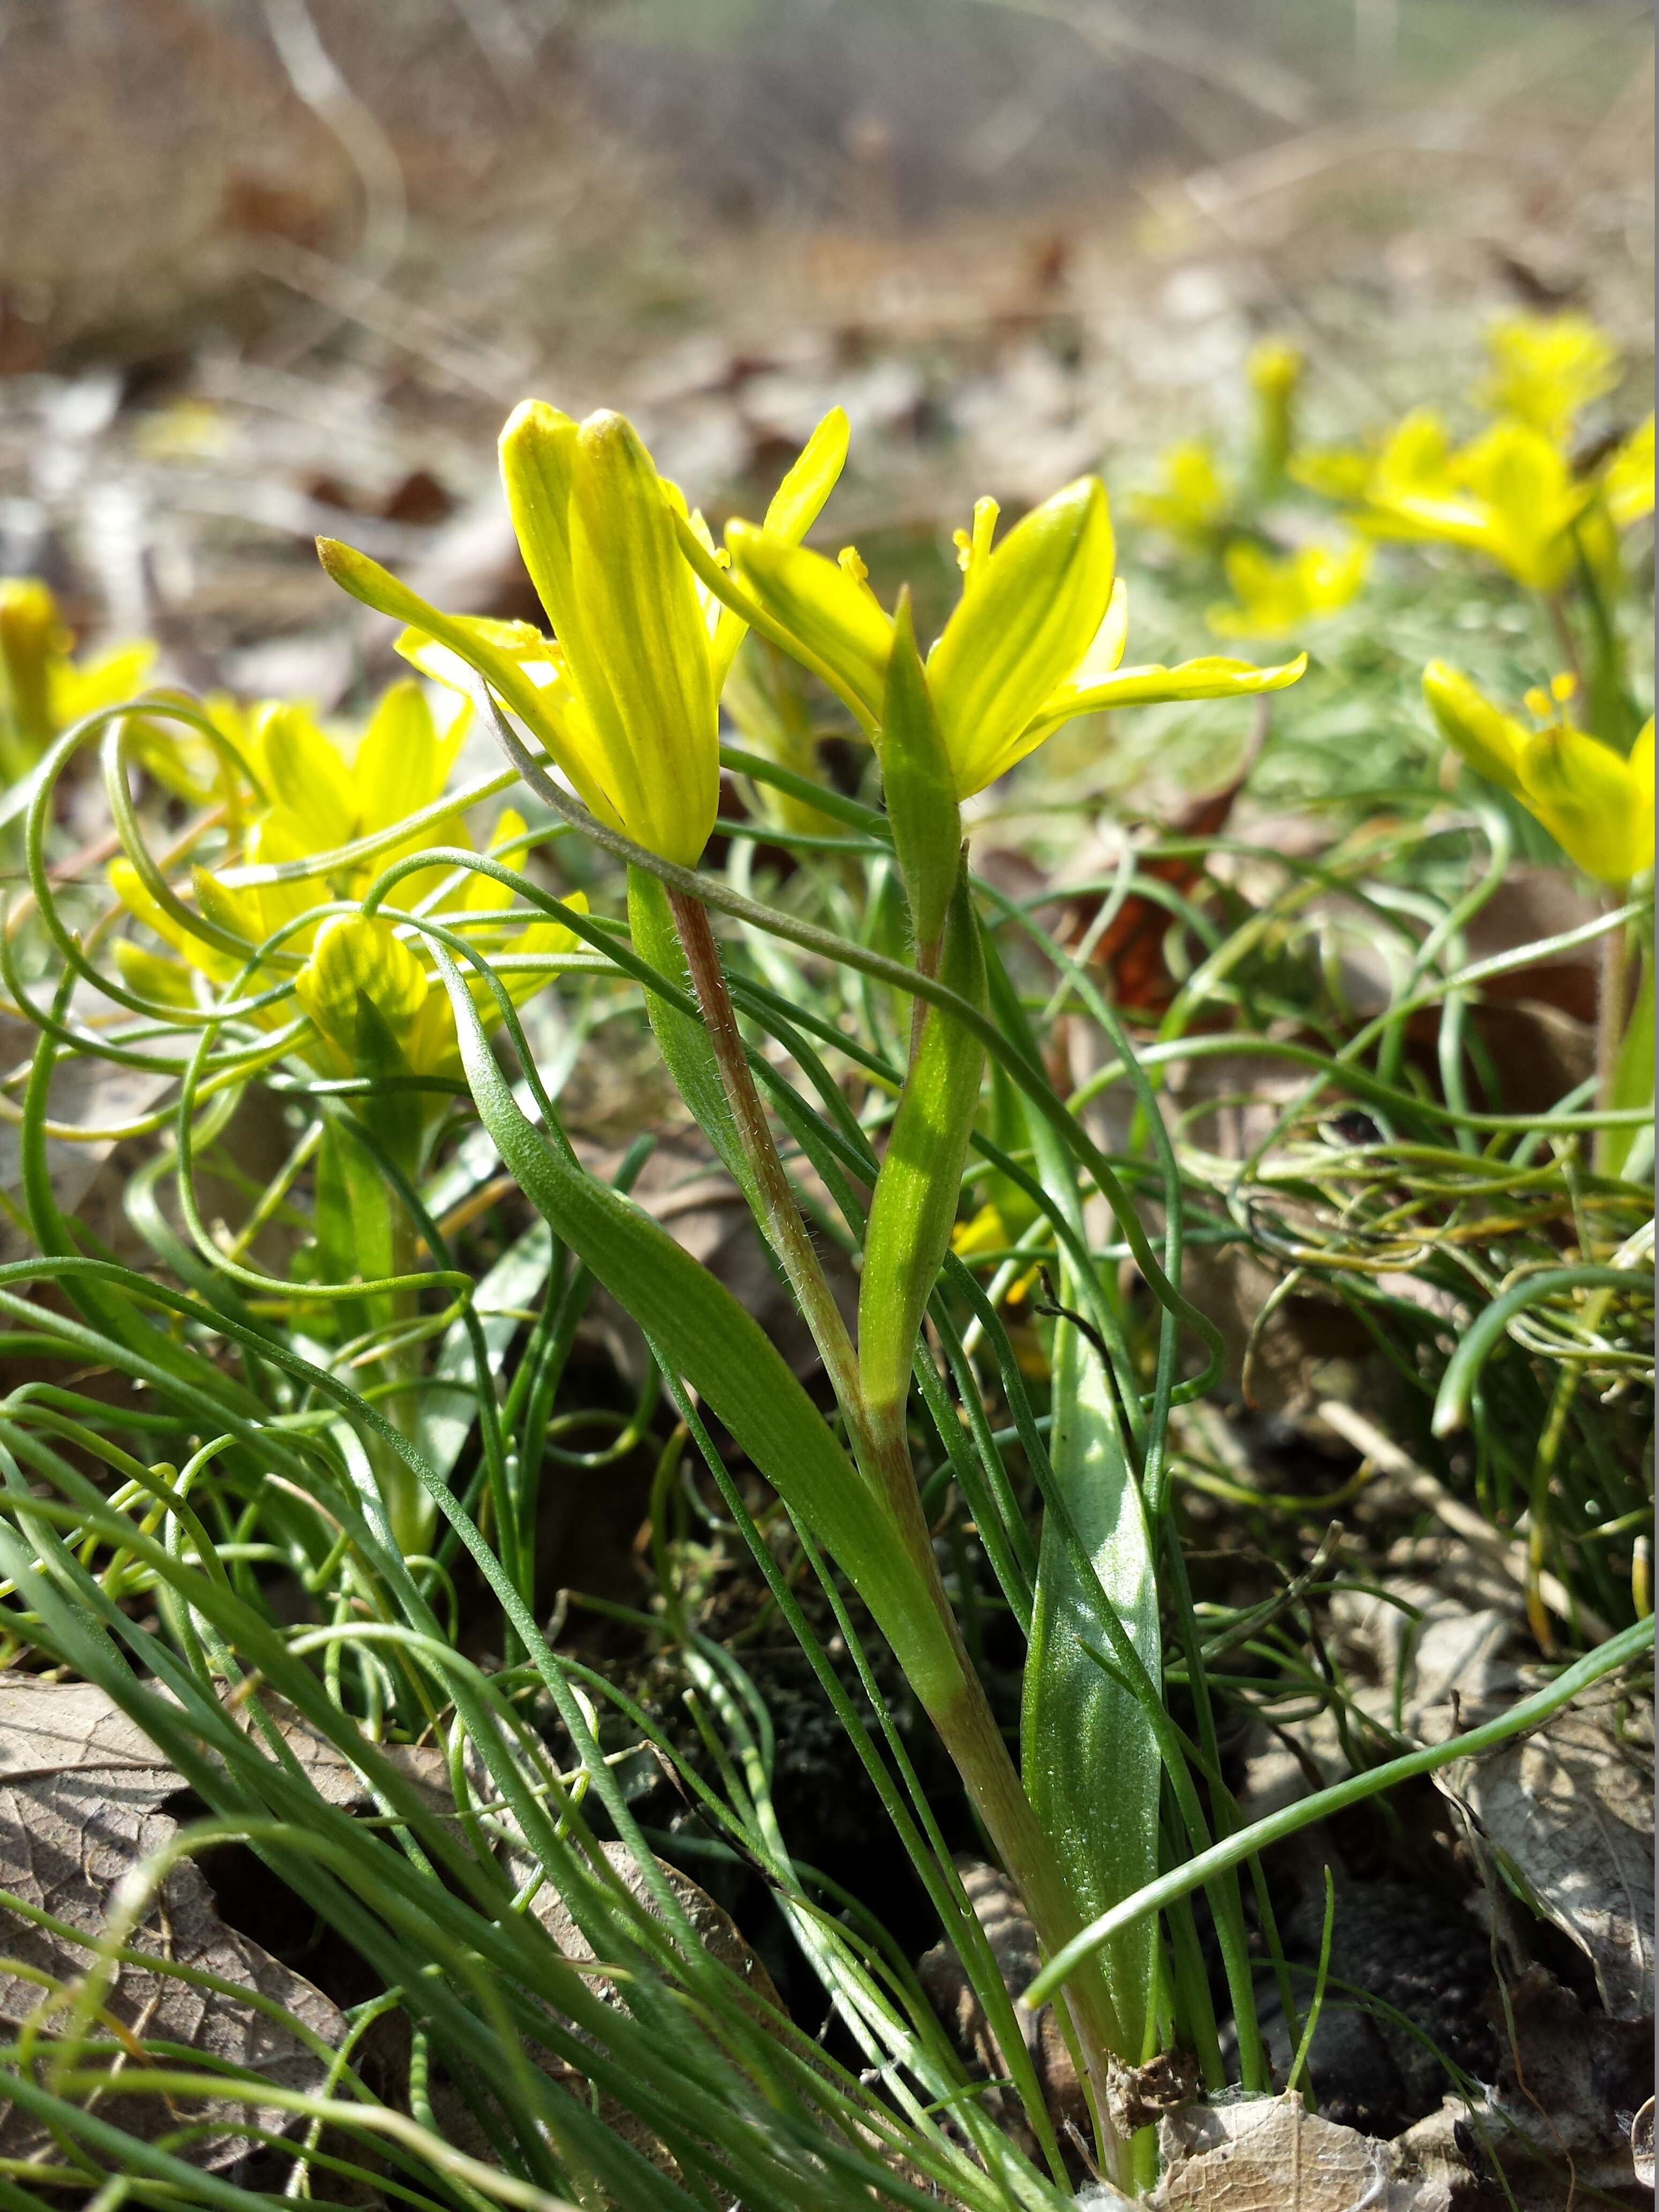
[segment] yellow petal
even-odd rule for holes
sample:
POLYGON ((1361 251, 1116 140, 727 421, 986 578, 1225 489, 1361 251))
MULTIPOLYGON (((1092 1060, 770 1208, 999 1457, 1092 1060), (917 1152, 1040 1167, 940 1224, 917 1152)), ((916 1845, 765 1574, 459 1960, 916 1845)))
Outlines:
POLYGON ((838 563, 737 520, 727 526, 727 543, 738 580, 785 636, 799 643, 811 663, 828 672, 872 720, 879 717, 892 641, 892 623, 874 599, 838 563))
POLYGON ((927 660, 927 679, 959 794, 965 799, 995 779, 1009 763, 1007 756, 1048 698, 1075 671, 1097 637, 1112 600, 1115 544, 1106 491, 1097 477, 1085 477, 1052 496, 1018 523, 988 558, 976 558, 961 601, 927 660))
POLYGON ((1309 658, 1304 652, 1285 664, 1264 667, 1231 658, 1202 657, 1170 667, 1153 664, 1127 668, 1085 690, 1056 694, 1022 736, 1008 763, 1023 757, 1063 722, 1077 716, 1133 705, 1179 702, 1258 695, 1286 688, 1305 673, 1309 658))
POLYGON ((394 1034, 408 1030, 428 994, 426 978, 416 957, 381 919, 353 915, 331 916, 320 928, 312 956, 295 980, 295 993, 303 1009, 323 1034, 352 1054, 357 1047, 359 995, 368 999, 394 1034))
POLYGON ((387 828, 441 796, 465 736, 467 716, 465 708, 441 735, 424 691, 411 679, 391 685, 378 702, 359 745, 352 769, 361 835, 387 828))
POLYGON ((1068 678, 1066 688, 1079 691, 1105 679, 1120 667, 1126 650, 1128 626, 1128 599, 1127 580, 1120 576, 1115 582, 1108 610, 1091 643, 1068 678))
POLYGON ((154 896, 131 862, 123 856, 111 862, 107 878, 124 907, 191 965, 220 981, 234 974, 241 963, 210 937, 198 933, 154 896))
POLYGON ((1492 410, 1519 419, 1554 439, 1567 435, 1576 415, 1587 404, 1613 388, 1620 376, 1619 352, 1607 335, 1582 315, 1565 314, 1548 318, 1517 317, 1497 324, 1487 335, 1494 373, 1479 387, 1478 398, 1492 410))
POLYGON ((1655 510, 1655 417, 1650 412, 1643 424, 1618 448, 1608 464, 1602 481, 1607 507, 1617 527, 1627 528, 1655 510))
MULTIPOLYGON (((191 879, 198 908, 204 917, 224 933, 245 944, 250 954, 266 935, 268 927, 263 920, 263 902, 259 894, 226 885, 207 869, 198 866, 191 868, 191 879)), ((314 894, 305 893, 306 903, 312 902, 314 894)))
POLYGON ((650 456, 624 416, 601 411, 582 423, 575 443, 569 511, 574 620, 563 641, 572 680, 591 720, 605 768, 604 781, 629 835, 665 859, 695 866, 712 830, 718 802, 718 712, 708 644, 691 573, 679 553, 674 515, 650 456))
POLYGON ((349 841, 357 832, 357 797, 341 753, 301 706, 274 704, 265 714, 260 731, 261 748, 270 793, 310 840, 306 850, 320 853, 349 841))
POLYGON ((1442 736, 1469 764, 1489 781, 1514 793, 1521 793, 1520 763, 1530 735, 1522 726, 1492 706, 1466 675, 1437 659, 1427 665, 1423 676, 1423 693, 1442 736))
POLYGON ((1328 617, 1349 604, 1362 587, 1370 561, 1370 548, 1358 539, 1345 546, 1311 544, 1281 560, 1244 541, 1229 548, 1224 561, 1235 601, 1209 609, 1206 620, 1219 635, 1267 638, 1297 634, 1309 624, 1328 617))
POLYGON ((112 647, 80 662, 65 659, 53 663, 47 672, 52 714, 56 727, 65 728, 87 715, 130 699, 143 690, 158 657, 158 647, 150 640, 139 640, 112 647))
POLYGON ((526 401, 514 410, 500 435, 499 459, 511 517, 524 562, 556 635, 562 641, 574 617, 569 511, 578 426, 570 416, 541 401, 526 401))
POLYGON ((819 514, 843 471, 851 436, 845 410, 836 405, 825 415, 785 476, 767 509, 763 526, 768 532, 791 544, 800 544, 819 514))
POLYGON ((594 781, 588 758, 575 755, 566 742, 563 720, 549 708, 562 682, 562 660, 529 624, 501 624, 479 618, 450 616, 434 608, 367 556, 335 540, 318 539, 319 559, 332 578, 360 601, 408 626, 398 647, 404 657, 439 680, 467 689, 466 669, 475 672, 538 740, 589 806, 613 826, 622 826, 603 787, 594 781), (536 640, 538 657, 532 659, 526 638, 536 640), (431 648, 429 663, 417 640, 425 639, 431 648))
MULTIPOLYGON (((1529 738, 1520 759, 1521 797, 1581 869, 1610 884, 1620 885, 1653 864, 1654 838, 1651 804, 1641 805, 1638 795, 1642 763, 1624 759, 1610 747, 1569 726, 1558 724, 1529 738)), ((1647 753, 1650 775, 1650 736, 1647 753)))
POLYGON ((158 955, 125 939, 117 939, 114 946, 115 963, 130 990, 150 1001, 193 1010, 197 1003, 188 969, 182 963, 158 955))
POLYGON ((1358 447, 1301 448, 1287 457, 1287 472, 1294 481, 1327 498, 1346 503, 1363 500, 1370 486, 1376 467, 1376 454, 1358 447))
POLYGON ((1450 436, 1443 419, 1431 409, 1418 409, 1403 418, 1384 444, 1377 458, 1370 488, 1374 497, 1384 501, 1401 496, 1437 496, 1452 489, 1450 436))
POLYGON ((1217 467, 1211 447, 1202 441, 1190 440, 1171 447, 1161 457, 1162 489, 1131 495, 1131 510, 1138 520, 1164 530, 1186 542, 1202 544, 1212 541, 1225 521, 1231 507, 1231 491, 1217 467))

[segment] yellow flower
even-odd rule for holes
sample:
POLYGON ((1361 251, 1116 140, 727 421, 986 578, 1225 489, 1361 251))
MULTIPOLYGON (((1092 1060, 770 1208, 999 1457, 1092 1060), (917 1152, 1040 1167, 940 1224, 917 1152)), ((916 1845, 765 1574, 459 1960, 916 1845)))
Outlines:
POLYGON ((1345 545, 1310 544, 1285 557, 1275 557, 1251 542, 1242 541, 1228 548, 1223 561, 1234 599, 1210 608, 1206 618, 1211 629, 1224 636, 1271 638, 1289 636, 1347 606, 1362 589, 1370 563, 1370 548, 1355 540, 1345 545))
MULTIPOLYGON (((326 901, 357 898, 392 860, 430 846, 470 847, 463 821, 454 814, 362 857, 296 875, 278 873, 285 864, 318 860, 395 825, 441 799, 465 733, 465 708, 441 732, 422 687, 406 679, 385 693, 349 761, 341 749, 301 706, 269 704, 249 717, 248 763, 261 785, 238 854, 215 871, 197 867, 191 879, 194 908, 172 894, 164 902, 127 857, 112 863, 109 878, 124 906, 170 950, 171 959, 125 939, 116 940, 117 967, 136 994, 182 1008, 197 1005, 192 973, 224 992, 269 937, 326 901)), ((453 1073, 460 1065, 450 1001, 427 974, 425 939, 402 936, 383 918, 337 915, 295 928, 243 986, 249 995, 289 979, 317 1033, 304 1054, 327 1074, 360 1073, 358 994, 373 1005, 396 1046, 398 1065, 411 1073, 453 1073)), ((476 870, 452 885, 449 871, 435 866, 400 879, 392 897, 405 910, 441 892, 434 915, 489 954, 515 1004, 534 994, 556 971, 548 963, 580 949, 571 931, 549 919, 517 928, 489 921, 512 905, 511 890, 476 870)), ((524 838, 524 819, 509 810, 499 817, 489 849, 502 852, 524 838)), ((498 1011, 485 981, 473 974, 471 987, 486 1021, 498 1011)), ((256 1017, 266 1028, 291 1019, 292 1006, 280 1000, 256 1017)), ((586 910, 580 893, 568 902, 586 910)))
POLYGON ((1424 672, 1425 696, 1443 736, 1477 771, 1519 799, 1585 872, 1618 887, 1652 866, 1654 857, 1654 733, 1650 717, 1626 757, 1566 721, 1565 710, 1577 688, 1571 677, 1557 677, 1547 692, 1539 689, 1528 695, 1528 708, 1544 726, 1533 730, 1492 705, 1467 676, 1437 659, 1424 672))
POLYGON ((1300 349, 1286 341, 1268 339, 1255 345, 1248 359, 1247 373, 1257 401, 1258 465, 1264 489, 1272 489, 1281 477, 1293 445, 1296 396, 1306 374, 1306 359, 1300 349))
POLYGON ((141 690, 157 658, 157 647, 149 639, 118 644, 79 660, 73 656, 73 641, 48 586, 35 578, 0 580, 0 769, 13 777, 33 765, 54 736, 101 708, 118 704, 141 690))
MULTIPOLYGON (((987 787, 1073 717, 1130 703, 1222 696, 1279 688, 1302 674, 1306 657, 1273 670, 1212 657, 1176 667, 1121 668, 1127 635, 1127 592, 1114 578, 1115 547, 1106 492, 1097 477, 1086 477, 1052 495, 994 544, 999 508, 991 499, 976 503, 971 531, 957 533, 964 577, 962 598, 926 660, 926 678, 958 802, 987 787)), ((681 545, 712 590, 832 686, 878 747, 895 623, 870 588, 862 560, 849 548, 836 562, 739 521, 728 526, 729 574, 684 530, 681 545)))
POLYGON ((1565 453, 1551 438, 1518 420, 1503 420, 1464 447, 1437 459, 1425 440, 1413 456, 1416 471, 1390 473, 1381 462, 1370 486, 1359 525, 1382 537, 1462 544, 1489 557, 1523 586, 1543 593, 1554 592, 1568 580, 1577 557, 1572 531, 1593 495, 1593 486, 1574 480, 1565 453))
MULTIPOLYGON (((542 402, 525 402, 511 416, 500 439, 503 480, 521 551, 556 635, 549 640, 532 627, 450 616, 434 609, 366 556, 332 540, 318 541, 323 565, 352 594, 408 625, 398 648, 425 672, 454 684, 473 670, 531 732, 597 817, 667 860, 695 866, 713 827, 719 793, 717 697, 743 630, 699 586, 676 546, 683 529, 712 543, 675 488, 660 477, 633 427, 620 415, 601 411, 580 424, 542 402)), ((769 508, 769 524, 787 542, 805 534, 836 483, 846 455, 847 419, 837 409, 821 424, 769 508)))
POLYGON ((1608 461, 1601 479, 1601 489, 1612 521, 1620 528, 1626 528, 1651 514, 1655 505, 1655 417, 1650 412, 1644 421, 1616 450, 1608 461))
POLYGON ((1208 548, 1228 523, 1233 503, 1232 492, 1218 470, 1212 447, 1203 441, 1188 441, 1168 448, 1160 458, 1161 484, 1158 489, 1131 495, 1130 507, 1136 520, 1153 528, 1161 529, 1183 544, 1208 548))
POLYGON ((1558 443, 1568 438, 1578 412, 1618 385, 1620 371, 1619 352, 1607 334, 1583 316, 1564 314, 1549 318, 1519 317, 1498 323, 1487 335, 1493 371, 1478 389, 1477 398, 1492 411, 1522 422, 1558 443))

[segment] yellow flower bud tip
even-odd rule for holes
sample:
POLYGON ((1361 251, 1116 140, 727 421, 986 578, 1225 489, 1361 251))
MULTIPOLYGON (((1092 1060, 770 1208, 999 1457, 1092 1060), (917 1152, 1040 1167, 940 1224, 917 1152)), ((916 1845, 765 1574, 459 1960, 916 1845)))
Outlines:
POLYGON ((70 638, 62 624, 56 599, 48 585, 35 578, 9 578, 0 581, 0 635, 10 641, 39 640, 42 650, 66 650, 70 638))
POLYGON ((1252 387, 1263 400, 1282 402, 1292 395, 1303 380, 1306 368, 1305 356, 1298 348, 1286 341, 1266 340, 1253 348, 1247 362, 1247 374, 1252 387))
POLYGON ((1569 672, 1561 672, 1552 678, 1550 689, 1554 701, 1564 703, 1575 696, 1578 688, 1577 678, 1569 672))

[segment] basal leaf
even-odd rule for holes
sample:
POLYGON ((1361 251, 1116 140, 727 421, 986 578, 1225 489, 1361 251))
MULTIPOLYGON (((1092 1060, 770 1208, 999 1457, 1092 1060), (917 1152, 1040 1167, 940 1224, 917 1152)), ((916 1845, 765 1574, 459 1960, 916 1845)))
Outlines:
POLYGON ((489 1048, 470 994, 447 952, 434 951, 454 1008, 465 1072, 481 1117, 505 1164, 538 1211, 636 1322, 665 1360, 702 1398, 785 1502, 830 1548, 866 1601, 921 1700, 932 1711, 948 1704, 962 1685, 961 1662, 921 1571, 907 1559, 884 1505, 865 1484, 776 1348, 729 1291, 655 1224, 613 1189, 586 1175, 558 1132, 550 1144, 521 1112, 489 1048))

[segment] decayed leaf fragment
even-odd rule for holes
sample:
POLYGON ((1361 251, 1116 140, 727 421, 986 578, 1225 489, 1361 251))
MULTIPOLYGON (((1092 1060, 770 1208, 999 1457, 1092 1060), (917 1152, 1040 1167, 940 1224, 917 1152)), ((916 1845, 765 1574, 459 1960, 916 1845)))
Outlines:
POLYGON ((1164 2120, 1159 2134, 1167 2170, 1156 2199, 1160 2212, 1352 2212, 1362 2203, 1368 2212, 1449 2212, 1455 2199, 1446 2181, 1416 2173, 1391 2145, 1310 2115, 1294 2094, 1216 2107, 1195 2106, 1164 2120))
POLYGON ((1601 2000, 1613 2019, 1633 2021, 1651 2016, 1654 2008, 1654 1939, 1653 1741, 1648 1709, 1616 1684, 1608 1684, 1575 1703, 1541 1728, 1478 1761, 1460 1762, 1434 1777, 1446 1794, 1466 1807, 1535 1906, 1583 1950, 1592 1963, 1601 2000))
MULTIPOLYGON (((36 1923, 0 1899, 0 1942, 7 1959, 72 1990, 94 1965, 90 1943, 104 1928, 120 1884, 172 1841, 179 1826, 167 1804, 182 1790, 181 1778, 104 1692, 88 1684, 47 1685, 18 1676, 0 1687, 0 1889, 87 1936, 85 1944, 36 1923)), ((329 2069, 322 2053, 267 2014, 164 1972, 129 1964, 119 1966, 103 2012, 135 2034, 176 2044, 291 2090, 320 2090, 329 2069)), ((325 2045, 336 2045, 346 2030, 341 2013, 313 1984, 222 1922, 207 1880, 191 1859, 173 1867, 131 1939, 132 1948, 245 1986, 285 2008, 325 2045)), ((223 2126, 197 2137, 185 2156, 212 2171, 235 2166, 248 2151, 247 2123, 282 2133, 287 2114, 226 2106, 223 2126)), ((179 2128, 183 2117, 177 2102, 144 2094, 100 2100, 100 2118, 144 2139, 179 2128)), ((0 2152, 9 2158, 58 2161, 52 2137, 21 2106, 0 2102, 0 2152)), ((0 1971, 0 2017, 9 2030, 36 2016, 52 2033, 51 1994, 39 1981, 0 1971)), ((199 2124, 210 2112, 201 2106, 188 2115, 199 2124)))

